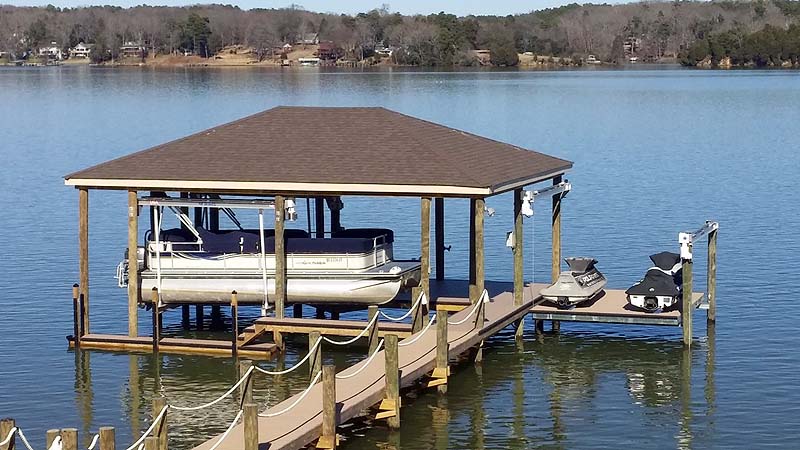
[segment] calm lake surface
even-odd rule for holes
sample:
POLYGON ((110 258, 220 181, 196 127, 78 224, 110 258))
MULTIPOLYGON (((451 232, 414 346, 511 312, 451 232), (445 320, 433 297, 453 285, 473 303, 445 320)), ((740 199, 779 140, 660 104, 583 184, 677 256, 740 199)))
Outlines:
MULTIPOLYGON (((561 333, 537 339, 528 319, 523 349, 518 349, 508 331, 489 341, 481 369, 467 364, 456 368, 446 397, 427 391, 403 403, 401 432, 356 426, 347 432, 344 448, 442 449, 447 448, 798 448, 800 444, 800 357, 797 316, 798 194, 800 190, 800 73, 789 71, 705 71, 671 70, 532 72, 346 72, 238 70, 110 70, 66 67, 0 70, 0 152, 4 168, 0 183, 0 293, 0 416, 13 416, 38 449, 44 447, 44 430, 76 426, 85 445, 99 426, 116 426, 118 448, 126 448, 149 424, 151 397, 161 392, 174 404, 193 405, 218 397, 237 377, 231 358, 135 355, 69 351, 64 336, 71 334, 71 286, 77 279, 77 192, 63 185, 64 174, 278 105, 380 106, 572 160, 576 165, 569 177, 574 187, 563 206, 563 254, 595 256, 611 287, 624 288, 638 280, 649 266, 648 254, 676 248, 677 232, 697 229, 706 219, 719 220, 718 323, 707 334, 704 313, 695 314, 695 344, 690 352, 683 351, 679 328, 563 324, 561 333)), ((93 332, 126 332, 126 295, 112 277, 126 245, 126 195, 93 191, 90 196, 90 256, 93 332)), ((418 257, 418 200, 346 198, 342 224, 390 226, 396 230, 396 256, 418 257)), ((171 448, 184 450, 223 430, 236 413, 236 400, 226 400, 209 412, 171 414, 171 448)), ((511 197, 503 195, 487 200, 497 213, 486 221, 487 279, 511 280, 512 258, 504 243, 512 222, 511 197)), ((549 222, 547 205, 541 202, 536 219, 526 221, 526 279, 549 279, 549 222)), ((467 202, 447 201, 447 277, 466 277, 468 210, 467 202)), ((257 376, 256 400, 269 406, 304 388, 308 380, 303 373, 272 380, 257 376)), ((343 352, 326 349, 326 359, 343 366, 363 358, 364 348, 343 352)), ((701 289, 705 284, 705 246, 696 246, 695 281, 701 289)), ((304 339, 288 344, 286 368, 306 353, 304 339)), ((165 315, 168 334, 181 334, 179 311, 165 315)), ((386 171, 398 164, 424 165, 424 161, 397 161, 386 155, 386 171)), ((324 123, 297 123, 311 133, 324 132, 324 123)), ((149 330, 148 314, 141 314, 141 332, 149 330)), ((304 207, 297 225, 306 224, 304 207)))

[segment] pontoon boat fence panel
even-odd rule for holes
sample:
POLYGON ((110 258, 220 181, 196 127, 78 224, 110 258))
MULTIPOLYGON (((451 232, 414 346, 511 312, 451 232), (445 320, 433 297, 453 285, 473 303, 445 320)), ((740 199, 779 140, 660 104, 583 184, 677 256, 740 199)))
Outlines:
POLYGON ((249 199, 223 199, 201 198, 186 198, 156 197, 144 196, 139 199, 139 203, 144 206, 192 207, 230 209, 275 209, 275 204, 274 200, 249 199))

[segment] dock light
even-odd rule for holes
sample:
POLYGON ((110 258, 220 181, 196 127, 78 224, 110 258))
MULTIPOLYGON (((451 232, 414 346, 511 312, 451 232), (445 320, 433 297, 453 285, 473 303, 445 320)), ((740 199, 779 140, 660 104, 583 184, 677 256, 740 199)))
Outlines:
POLYGON ((533 216, 534 214, 533 204, 535 195, 533 191, 525 191, 524 195, 522 199, 521 212, 524 216, 529 218, 533 216))
POLYGON ((293 221, 297 220, 296 201, 292 198, 288 198, 285 202, 285 218, 289 221, 293 221))

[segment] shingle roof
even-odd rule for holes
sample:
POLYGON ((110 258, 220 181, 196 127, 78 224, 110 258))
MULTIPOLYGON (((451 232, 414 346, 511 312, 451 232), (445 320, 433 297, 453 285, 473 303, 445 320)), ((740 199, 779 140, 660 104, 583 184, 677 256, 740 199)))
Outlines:
POLYGON ((355 193, 359 192, 404 194, 419 193, 459 195, 490 195, 562 173, 572 167, 571 162, 401 114, 384 108, 277 107, 164 144, 88 168, 65 177, 68 185, 111 188, 128 188, 200 191, 215 189, 237 191, 258 190, 355 193))

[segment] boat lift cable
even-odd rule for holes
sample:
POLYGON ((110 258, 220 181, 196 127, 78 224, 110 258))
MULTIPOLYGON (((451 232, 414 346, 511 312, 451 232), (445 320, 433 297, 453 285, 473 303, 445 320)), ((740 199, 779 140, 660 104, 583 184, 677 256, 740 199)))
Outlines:
POLYGON ((213 406, 232 394, 236 389, 240 387, 242 383, 249 379, 252 374, 255 366, 251 366, 239 380, 226 392, 216 399, 212 401, 198 406, 190 407, 182 407, 178 406, 170 405, 171 408, 180 411, 195 411, 207 408, 213 406))
POLYGON ((375 315, 372 320, 369 321, 366 326, 358 335, 351 339, 346 341, 339 341, 333 340, 327 337, 323 336, 322 339, 329 343, 336 345, 344 346, 349 345, 357 341, 358 339, 362 338, 378 319, 378 315, 375 315))
POLYGON ((484 304, 489 302, 489 297, 488 290, 484 289, 479 299, 472 308, 472 309, 468 315, 462 319, 458 321, 453 322, 448 320, 448 325, 460 325, 468 321, 478 310, 484 304))
POLYGON ((341 375, 339 374, 335 375, 335 378, 340 379, 348 379, 354 377, 363 371, 372 361, 379 352, 384 343, 384 339, 381 339, 378 343, 373 353, 369 356, 364 364, 357 370, 354 373, 346 375, 341 375))
POLYGON ((148 429, 142 434, 140 438, 125 450, 136 450, 144 441, 146 437, 150 436, 152 432, 155 428, 161 421, 166 413, 170 405, 165 405, 155 419, 153 421, 148 429))
POLYGON ((319 339, 304 357, 293 366, 288 369, 281 371, 275 371, 275 372, 264 369, 256 365, 253 366, 255 369, 265 374, 274 376, 287 374, 295 370, 308 360, 314 353, 320 344, 321 346, 322 339, 319 339))
POLYGON ((224 433, 220 437, 217 441, 209 450, 216 450, 227 437, 231 431, 239 421, 243 413, 243 409, 239 409, 237 414, 224 433))
MULTIPOLYGON (((322 374, 320 370, 312 380, 308 386, 296 400, 292 404, 285 408, 279 411, 272 413, 258 413, 259 417, 274 417, 285 413, 292 409, 296 406, 304 399, 314 386, 319 380, 322 374)), ((213 448, 209 450, 214 450, 213 448)))
POLYGON ((421 304, 428 304, 427 297, 424 291, 422 291, 415 302, 407 312, 403 315, 399 317, 393 317, 388 315, 381 311, 379 311, 379 314, 388 320, 398 322, 403 320, 410 316, 416 309, 421 304))

